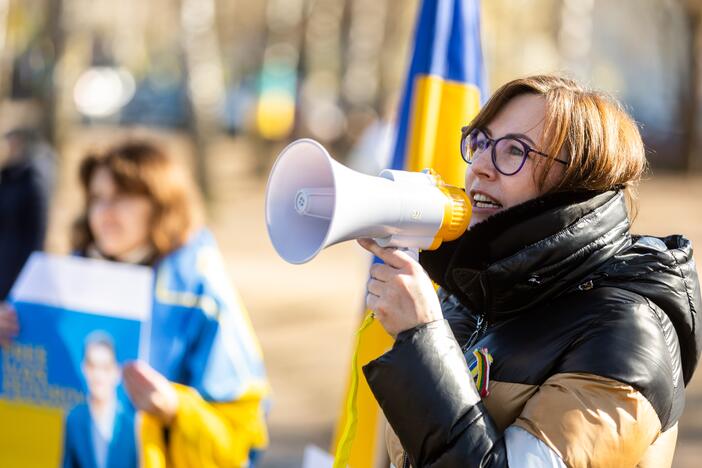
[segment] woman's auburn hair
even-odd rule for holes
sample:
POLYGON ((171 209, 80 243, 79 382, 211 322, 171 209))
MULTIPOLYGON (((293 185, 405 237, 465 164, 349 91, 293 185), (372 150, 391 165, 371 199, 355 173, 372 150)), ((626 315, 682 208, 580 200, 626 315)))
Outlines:
POLYGON ((604 191, 623 188, 631 205, 635 199, 635 189, 648 167, 643 143, 637 125, 617 100, 601 92, 587 89, 570 79, 555 75, 537 75, 514 80, 505 84, 496 91, 469 125, 468 132, 487 126, 510 100, 518 95, 533 94, 542 96, 546 102, 546 113, 541 140, 544 146, 538 149, 549 156, 546 168, 537 182, 542 189, 549 169, 557 157, 569 161, 562 180, 549 191, 576 191, 583 190, 604 191))
POLYGON ((99 153, 89 153, 80 165, 79 172, 80 182, 85 199, 84 210, 74 224, 72 243, 73 250, 84 253, 95 241, 89 225, 90 193, 90 184, 96 172, 100 169, 106 169, 113 178, 117 189, 120 193, 147 197, 152 204, 153 211, 149 233, 149 242, 154 249, 157 258, 161 258, 185 244, 192 233, 201 223, 201 210, 198 196, 191 178, 181 166, 177 164, 156 144, 146 140, 127 140, 99 153))

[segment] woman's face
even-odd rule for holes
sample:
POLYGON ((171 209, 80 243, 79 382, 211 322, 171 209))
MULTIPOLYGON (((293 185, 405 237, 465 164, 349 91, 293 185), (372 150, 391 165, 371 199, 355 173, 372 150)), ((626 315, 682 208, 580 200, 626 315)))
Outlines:
MULTIPOLYGON (((535 153, 530 153, 522 169, 514 175, 506 176, 497 171, 491 159, 491 147, 476 156, 472 164, 467 167, 465 179, 465 186, 472 205, 471 227, 496 213, 539 196, 559 182, 564 174, 563 166, 559 164, 552 164, 542 191, 536 184, 544 169, 548 159, 535 153)), ((541 151, 543 147, 541 137, 546 111, 546 102, 542 96, 531 94, 524 94, 512 98, 498 113, 485 129, 493 140, 508 134, 517 136, 535 150, 541 151)))
POLYGON ((149 230, 153 213, 153 207, 151 202, 146 196, 120 193, 112 175, 108 169, 102 167, 96 169, 89 184, 89 199, 88 216, 89 226, 98 249, 105 255, 120 259, 134 250, 148 246, 149 238, 149 230))

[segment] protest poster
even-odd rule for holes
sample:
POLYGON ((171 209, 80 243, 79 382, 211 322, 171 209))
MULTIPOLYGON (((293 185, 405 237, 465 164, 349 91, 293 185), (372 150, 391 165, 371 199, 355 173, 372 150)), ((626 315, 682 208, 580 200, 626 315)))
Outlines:
MULTIPOLYGON (((120 370, 123 363, 148 355, 148 325, 151 313, 153 272, 147 267, 99 260, 34 253, 27 262, 10 294, 10 302, 17 312, 20 332, 9 348, 0 348, 0 466, 27 467, 49 467, 62 465, 67 438, 66 423, 70 420, 74 431, 92 427, 82 419, 94 412, 87 402, 106 401, 109 441, 118 442, 134 433, 133 411, 120 381, 120 370)), ((82 445, 75 450, 91 451, 90 438, 85 433, 75 438, 82 445)), ((105 448, 97 446, 96 452, 104 452, 105 448)))

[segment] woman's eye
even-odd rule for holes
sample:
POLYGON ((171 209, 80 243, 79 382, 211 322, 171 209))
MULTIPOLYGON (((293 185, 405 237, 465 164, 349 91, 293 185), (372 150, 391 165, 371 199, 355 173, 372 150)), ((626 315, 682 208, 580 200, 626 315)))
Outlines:
POLYGON ((488 146, 488 141, 485 139, 480 139, 476 141, 476 149, 479 151, 484 151, 488 146))
POLYGON ((524 155, 524 151, 523 148, 522 148, 517 145, 511 144, 508 149, 508 153, 513 156, 516 156, 521 157, 524 155))
POLYGON ((90 206, 94 206, 104 201, 104 197, 100 197, 99 195, 90 194, 88 198, 88 205, 90 206))

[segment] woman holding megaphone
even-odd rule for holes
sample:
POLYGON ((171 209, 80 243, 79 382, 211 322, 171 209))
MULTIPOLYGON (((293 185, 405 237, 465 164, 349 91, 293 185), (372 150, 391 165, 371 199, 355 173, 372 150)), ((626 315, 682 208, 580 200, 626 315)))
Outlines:
POLYGON ((443 244, 438 250, 421 252, 418 263, 400 249, 383 248, 369 239, 358 242, 385 262, 371 267, 367 304, 387 331, 396 338, 393 349, 364 367, 366 378, 392 429, 387 436, 391 458, 396 467, 515 466, 671 466, 677 434, 677 423, 684 405, 684 389, 696 368, 702 344, 702 335, 695 311, 702 310, 699 285, 689 241, 678 235, 662 238, 632 235, 629 231, 633 191, 647 167, 642 140, 634 122, 615 100, 558 76, 535 76, 510 82, 499 89, 461 135, 461 154, 468 164, 465 183, 473 210, 469 229, 459 239, 443 244), (431 280, 441 286, 436 294, 431 280))

